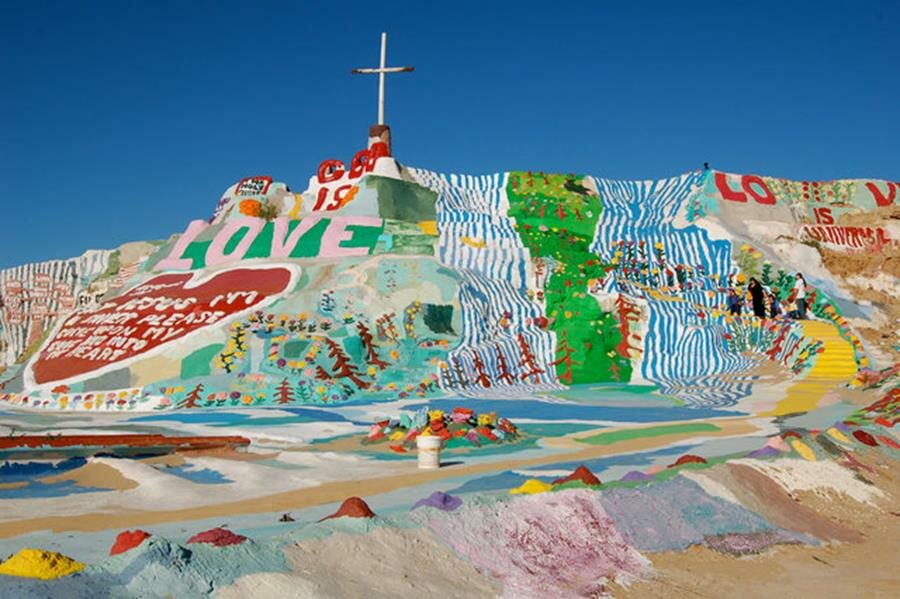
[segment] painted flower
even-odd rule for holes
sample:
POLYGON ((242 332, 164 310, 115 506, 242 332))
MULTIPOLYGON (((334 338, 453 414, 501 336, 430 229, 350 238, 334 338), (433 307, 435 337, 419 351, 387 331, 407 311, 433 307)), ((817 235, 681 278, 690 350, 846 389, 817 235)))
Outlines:
POLYGON ((496 412, 491 412, 489 413, 483 413, 478 415, 477 420, 479 426, 488 426, 493 425, 496 419, 496 412))
POLYGON ((239 213, 249 216, 257 217, 259 216, 262 205, 260 201, 253 199, 244 199, 239 204, 239 213))

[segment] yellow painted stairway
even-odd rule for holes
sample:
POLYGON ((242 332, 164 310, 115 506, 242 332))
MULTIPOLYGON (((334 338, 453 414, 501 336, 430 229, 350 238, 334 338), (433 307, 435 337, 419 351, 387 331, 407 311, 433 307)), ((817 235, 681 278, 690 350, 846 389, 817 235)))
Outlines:
POLYGON ((824 352, 818 355, 811 369, 806 372, 803 377, 788 389, 785 398, 779 401, 773 410, 761 415, 774 416, 792 413, 806 412, 815 408, 825 393, 836 386, 847 382, 855 377, 857 370, 852 344, 840 336, 838 328, 830 322, 807 320, 802 322, 804 334, 807 338, 823 341, 824 352))

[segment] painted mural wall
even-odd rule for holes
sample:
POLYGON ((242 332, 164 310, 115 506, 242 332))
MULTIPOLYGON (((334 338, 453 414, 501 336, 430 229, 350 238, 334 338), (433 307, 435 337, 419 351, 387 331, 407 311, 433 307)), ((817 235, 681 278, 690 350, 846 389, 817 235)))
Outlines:
POLYGON ((771 362, 788 377, 827 376, 847 379, 898 362, 896 302, 890 300, 898 279, 897 183, 872 180, 804 182, 702 170, 659 181, 617 181, 581 175, 515 172, 484 176, 445 175, 399 165, 378 142, 349 161, 325 160, 301 194, 267 176, 245 177, 224 191, 208 221, 194 221, 168 241, 130 244, 116 250, 0 271, 1 400, 22 407, 89 410, 147 410, 390 399, 451 393, 477 397, 517 396, 587 384, 650 383, 692 405, 731 406, 751 393, 756 371, 771 362), (809 318, 797 319, 795 272, 805 273, 809 318), (764 288, 763 318, 754 316, 747 287, 752 278, 764 288), (815 366, 825 352, 843 366, 815 366))

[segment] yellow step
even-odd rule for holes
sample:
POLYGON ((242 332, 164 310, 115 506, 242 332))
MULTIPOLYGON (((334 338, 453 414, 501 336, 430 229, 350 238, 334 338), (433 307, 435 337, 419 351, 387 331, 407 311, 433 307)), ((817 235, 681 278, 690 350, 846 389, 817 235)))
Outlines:
POLYGON ((799 380, 787 390, 785 398, 779 401, 773 410, 762 415, 776 416, 791 413, 807 412, 815 408, 825 393, 836 386, 848 382, 856 376, 857 370, 853 346, 841 336, 835 324, 821 321, 807 320, 801 322, 805 337, 821 340, 825 351, 818 356, 811 369, 799 380))

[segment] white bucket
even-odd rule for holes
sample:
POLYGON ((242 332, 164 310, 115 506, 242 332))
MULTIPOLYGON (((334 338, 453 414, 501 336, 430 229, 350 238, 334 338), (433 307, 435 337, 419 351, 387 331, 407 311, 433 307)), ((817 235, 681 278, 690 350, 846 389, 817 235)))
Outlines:
POLYGON ((441 437, 433 435, 420 435, 416 437, 418 453, 418 468, 423 469, 436 469, 440 467, 440 452, 443 441, 441 437))

